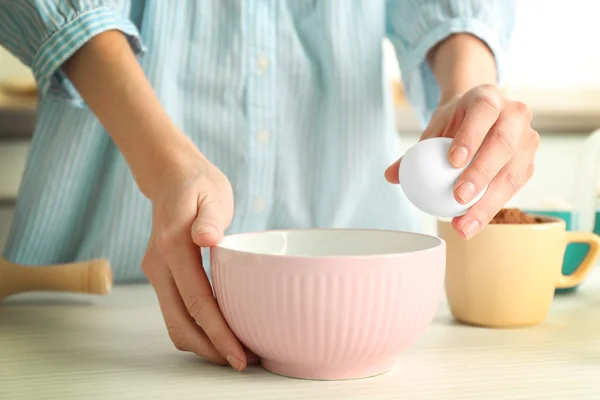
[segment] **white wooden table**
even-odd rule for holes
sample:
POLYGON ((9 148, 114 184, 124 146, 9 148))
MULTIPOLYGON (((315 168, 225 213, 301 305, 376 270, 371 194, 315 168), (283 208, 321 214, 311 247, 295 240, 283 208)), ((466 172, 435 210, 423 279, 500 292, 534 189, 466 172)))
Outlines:
POLYGON ((320 382, 296 380, 272 375, 255 366, 240 374, 226 368, 209 365, 191 355, 177 352, 169 342, 152 288, 144 285, 118 287, 106 299, 79 296, 30 294, 12 298, 0 306, 0 400, 135 399, 262 399, 458 399, 462 400, 475 399, 600 399, 600 271, 595 271, 575 295, 556 297, 547 322, 534 328, 510 330, 491 330, 457 325, 451 319, 445 303, 441 305, 438 315, 424 337, 400 358, 394 370, 386 375, 362 380, 339 382, 320 382))

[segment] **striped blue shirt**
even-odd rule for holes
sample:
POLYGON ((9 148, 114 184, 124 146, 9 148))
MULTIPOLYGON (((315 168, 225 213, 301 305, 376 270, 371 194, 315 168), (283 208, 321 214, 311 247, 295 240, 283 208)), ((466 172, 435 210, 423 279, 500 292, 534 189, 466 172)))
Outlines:
POLYGON ((436 105, 440 92, 424 57, 434 44, 455 32, 470 32, 488 43, 501 67, 513 26, 515 1, 501 0, 161 0, 0 0, 0 43, 32 69, 41 93, 37 124, 18 197, 14 220, 4 256, 10 260, 33 265, 105 257, 111 260, 118 283, 144 280, 139 267, 151 229, 151 204, 140 193, 125 162, 112 141, 60 68, 62 63, 93 36, 114 28, 124 33, 167 112, 200 149, 233 183, 235 203, 234 219, 227 233, 283 228, 340 227, 418 230, 416 213, 397 186, 384 181, 384 169, 401 155, 394 119, 394 111, 382 57, 382 39, 389 38, 397 51, 406 93, 425 125, 436 105))

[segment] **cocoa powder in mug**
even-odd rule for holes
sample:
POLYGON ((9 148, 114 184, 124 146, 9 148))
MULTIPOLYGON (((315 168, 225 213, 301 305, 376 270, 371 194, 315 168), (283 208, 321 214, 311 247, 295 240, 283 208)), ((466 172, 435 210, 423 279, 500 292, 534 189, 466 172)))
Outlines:
POLYGON ((541 218, 543 217, 533 216, 525 213, 519 209, 515 208, 505 208, 501 209, 491 221, 490 224, 531 224, 542 223, 547 222, 547 219, 541 218))

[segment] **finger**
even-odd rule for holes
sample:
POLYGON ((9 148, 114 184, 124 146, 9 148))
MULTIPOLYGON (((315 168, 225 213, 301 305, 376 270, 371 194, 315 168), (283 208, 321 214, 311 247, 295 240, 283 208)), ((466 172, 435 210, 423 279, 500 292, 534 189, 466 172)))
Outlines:
POLYGON ((453 220, 453 225, 458 232, 466 239, 473 237, 481 228, 488 224, 491 220, 498 212, 524 185, 531 177, 534 171, 534 167, 532 154, 528 149, 521 152, 510 161, 491 182, 485 194, 476 204, 472 206, 466 214, 453 220))
POLYGON ((198 212, 197 216, 192 225, 192 238, 195 244, 200 247, 210 247, 218 245, 223 238, 225 229, 227 228, 231 221, 230 213, 226 213, 224 209, 228 206, 218 201, 205 198, 198 203, 198 212))
MULTIPOLYGON (((449 125, 453 125, 457 114, 456 112, 451 118, 449 123, 446 123, 448 118, 443 114, 434 114, 429 124, 421 136, 419 140, 420 141, 435 137, 444 136, 445 131, 449 125)), ((399 168, 401 163, 402 157, 387 168, 384 175, 386 179, 389 183, 395 184, 399 184, 399 168)))
POLYGON ((154 246, 150 245, 142 264, 142 268, 156 292, 162 314, 171 340, 176 348, 181 351, 189 351, 214 363, 224 365, 228 363, 214 347, 207 336, 190 316, 182 300, 168 267, 161 259, 154 246))
POLYGON ((385 173, 385 177, 388 182, 394 184, 398 184, 399 182, 399 169, 402 158, 400 158, 386 169, 385 173))
POLYGON ((190 315, 206 334, 215 348, 230 364, 233 368, 240 371, 246 367, 246 357, 241 345, 230 329, 222 315, 213 294, 212 289, 202 266, 200 250, 192 241, 189 232, 185 229, 168 231, 159 242, 159 248, 172 273, 181 297, 190 315))
POLYGON ((154 282, 153 286, 159 300, 159 304, 164 317, 165 323, 170 337, 176 348, 182 351, 189 351, 215 364, 226 365, 231 364, 219 352, 211 342, 209 338, 198 324, 191 318, 185 305, 182 300, 175 282, 171 276, 165 276, 159 280, 154 282))
POLYGON ((444 128, 440 136, 441 137, 454 138, 464 119, 466 114, 465 108, 461 106, 455 108, 455 110, 451 118, 444 128))
POLYGON ((521 136, 524 131, 528 130, 530 121, 527 114, 510 112, 504 112, 491 129, 470 165, 465 169, 457 181, 455 188, 455 196, 458 201, 464 204, 468 203, 482 191, 511 159, 518 148, 521 136))
MULTIPOLYGON (((419 141, 422 141, 431 138, 445 135, 447 128, 442 124, 446 121, 442 118, 438 118, 434 121, 433 121, 423 133, 419 141)), ((387 181, 392 184, 399 184, 399 170, 402 159, 402 157, 387 168, 384 175, 387 181)), ((454 125, 455 116, 453 116, 448 126, 454 125)))
POLYGON ((444 113, 440 114, 436 112, 432 117, 430 122, 427 127, 423 132, 419 140, 420 141, 435 137, 440 137, 447 124, 447 118, 444 113))
MULTIPOLYGON (((497 91, 487 86, 483 86, 470 92, 464 100, 466 103, 466 111, 464 117, 456 131, 453 142, 449 150, 449 160, 452 165, 458 168, 462 168, 471 160, 491 128, 496 122, 500 114, 500 108, 501 102, 497 91)), ((463 106, 459 104, 459 109, 463 106)))

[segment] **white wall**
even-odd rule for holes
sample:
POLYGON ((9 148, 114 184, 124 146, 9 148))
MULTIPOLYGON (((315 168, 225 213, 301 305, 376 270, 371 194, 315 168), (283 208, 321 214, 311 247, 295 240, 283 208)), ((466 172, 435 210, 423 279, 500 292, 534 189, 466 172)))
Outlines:
POLYGON ((3 48, 0 46, 0 82, 7 81, 13 79, 32 79, 32 74, 19 60, 15 58, 3 48))
MULTIPOLYGON (((597 20, 600 13, 600 2, 593 0, 528 0, 515 0, 518 2, 517 19, 514 34, 504 71, 507 85, 520 87, 545 88, 600 87, 600 51, 598 51, 600 40, 600 25, 597 20)), ((386 65, 391 76, 399 77, 399 72, 393 49, 387 42, 385 46, 386 65)))
POLYGON ((600 12, 600 2, 593 0, 516 0, 519 5, 517 22, 507 66, 508 83, 512 85, 534 87, 600 87, 600 53, 597 46, 600 41, 600 26, 598 19, 600 12))

